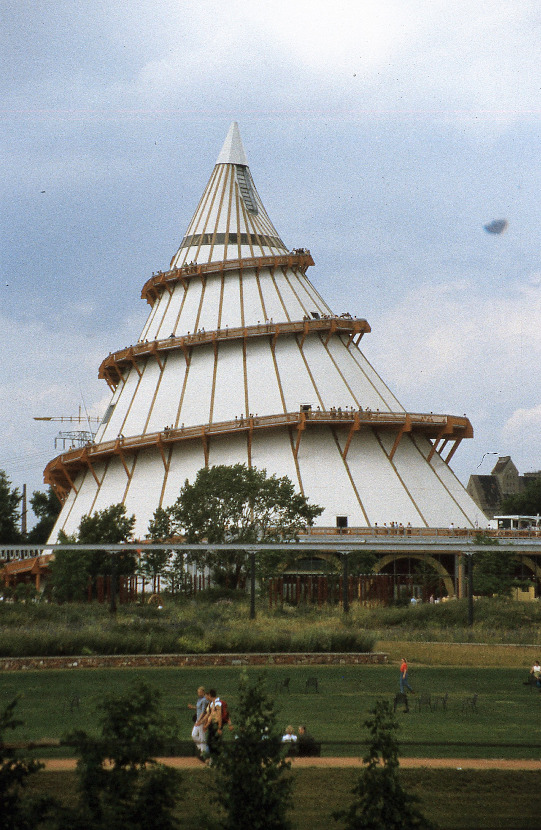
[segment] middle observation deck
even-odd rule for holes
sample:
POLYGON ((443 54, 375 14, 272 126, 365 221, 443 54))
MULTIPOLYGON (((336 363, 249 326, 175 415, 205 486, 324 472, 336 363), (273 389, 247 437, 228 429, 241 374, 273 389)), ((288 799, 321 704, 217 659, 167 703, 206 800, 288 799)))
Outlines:
POLYGON ((322 333, 327 335, 326 342, 334 335, 348 335, 347 347, 353 342, 358 343, 364 334, 372 331, 366 319, 343 316, 326 316, 315 319, 277 323, 268 322, 257 325, 197 332, 180 336, 172 336, 161 340, 147 341, 130 346, 113 353, 103 360, 99 368, 98 378, 106 380, 112 391, 123 378, 123 371, 133 365, 140 375, 138 362, 148 357, 154 357, 162 369, 163 360, 170 351, 182 350, 188 363, 191 351, 195 347, 213 344, 215 351, 220 342, 244 341, 254 338, 269 337, 273 346, 281 335, 301 335, 301 347, 307 335, 314 333, 322 333))

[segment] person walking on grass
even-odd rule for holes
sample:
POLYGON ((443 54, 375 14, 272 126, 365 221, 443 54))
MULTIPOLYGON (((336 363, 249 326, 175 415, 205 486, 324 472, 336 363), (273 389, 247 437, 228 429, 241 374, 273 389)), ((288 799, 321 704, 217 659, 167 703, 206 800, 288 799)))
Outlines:
POLYGON ((196 704, 188 704, 188 709, 195 709, 194 724, 191 736, 201 756, 205 756, 208 751, 207 745, 205 739, 205 732, 203 722, 205 711, 208 704, 204 687, 200 686, 197 690, 197 700, 196 704))
POLYGON ((407 689, 413 693, 414 691, 409 684, 408 677, 408 665, 406 659, 402 658, 400 666, 400 693, 405 694, 407 689))
POLYGON ((222 704, 215 689, 211 689, 206 693, 207 705, 203 725, 206 730, 206 740, 208 748, 208 754, 209 764, 212 764, 214 757, 220 752, 222 736, 222 704))

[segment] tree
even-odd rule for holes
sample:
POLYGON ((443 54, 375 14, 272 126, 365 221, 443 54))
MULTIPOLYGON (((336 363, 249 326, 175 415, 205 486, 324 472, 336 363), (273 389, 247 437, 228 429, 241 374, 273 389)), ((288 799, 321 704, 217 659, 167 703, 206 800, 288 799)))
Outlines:
POLYGON ((234 719, 235 740, 224 742, 214 761, 216 773, 215 798, 226 814, 219 826, 224 830, 287 830, 290 826, 286 813, 291 805, 292 779, 289 774, 290 764, 285 757, 287 749, 282 742, 277 726, 273 702, 265 691, 261 677, 250 683, 247 673, 243 673, 240 680, 238 709, 234 719))
POLYGON ((386 701, 378 700, 371 712, 374 718, 364 721, 370 735, 369 749, 363 760, 364 766, 352 793, 356 797, 348 809, 336 812, 332 816, 337 820, 345 820, 345 830, 430 830, 434 827, 420 812, 417 807, 418 799, 404 790, 399 778, 398 743, 394 734, 398 727, 391 704, 386 701))
MULTIPOLYGON (((57 550, 51 568, 51 581, 55 598, 61 602, 82 599, 91 579, 93 584, 97 577, 112 573, 112 557, 107 551, 83 551, 75 547, 71 550, 57 550)), ((120 503, 90 515, 83 516, 80 523, 78 534, 69 536, 59 531, 59 541, 64 544, 117 544, 131 539, 136 516, 126 517, 126 507, 120 503)), ((132 574, 137 566, 134 554, 130 552, 114 553, 116 574, 132 574)))
POLYGON ((509 596, 514 580, 515 564, 515 553, 507 551, 491 551, 483 550, 483 546, 490 545, 497 545, 498 541, 484 533, 477 533, 475 537, 475 545, 479 546, 473 556, 473 582, 475 594, 490 596, 494 595, 509 596))
POLYGON ((22 725, 22 721, 16 719, 14 712, 17 704, 17 698, 14 698, 0 714, 0 830, 31 830, 41 825, 52 807, 52 800, 47 798, 31 798, 26 795, 25 788, 30 778, 45 766, 37 761, 18 758, 6 748, 4 741, 4 734, 8 729, 13 730, 22 725))
MULTIPOLYGON (((92 553, 87 551, 77 550, 75 546, 73 549, 57 550, 49 567, 50 574, 47 583, 51 588, 53 599, 60 603, 82 601, 88 586, 92 553)), ((63 544, 76 543, 76 537, 67 535, 60 531, 58 538, 59 543, 63 544)))
MULTIPOLYGON (((117 544, 131 540, 136 519, 134 514, 130 518, 126 514, 125 504, 117 503, 101 511, 97 511, 91 515, 85 515, 81 518, 78 535, 78 540, 80 544, 105 543, 117 544)), ((111 573, 111 556, 105 551, 97 551, 91 555, 90 572, 91 577, 111 573)), ((115 554, 115 562, 117 574, 130 574, 134 572, 136 565, 135 555, 131 552, 115 554)))
POLYGON ((49 487, 46 493, 39 491, 35 491, 30 499, 30 503, 33 511, 39 520, 36 524, 30 531, 27 538, 29 543, 42 544, 46 543, 52 531, 61 508, 61 504, 53 489, 49 487))
MULTIPOLYGON (((188 543, 205 541, 211 544, 273 542, 281 542, 293 539, 323 511, 321 507, 309 504, 305 496, 295 492, 293 484, 288 477, 267 476, 266 471, 248 467, 242 463, 230 466, 222 465, 200 469, 193 484, 186 481, 175 503, 168 511, 171 520, 170 531, 173 535, 183 533, 188 543)), ((218 565, 213 554, 198 554, 193 557, 199 567, 211 567, 215 581, 236 589, 246 572, 246 557, 235 552, 221 553, 218 565)))
POLYGON ((3 470, 0 470, 0 544, 14 544, 21 541, 22 536, 19 527, 20 516, 19 509, 19 504, 22 498, 17 488, 11 488, 11 481, 3 470))
POLYGON ((536 516, 541 513, 541 473, 527 480, 526 486, 522 492, 515 495, 509 496, 503 500, 501 508, 502 515, 521 515, 536 516))
MULTIPOLYGON (((169 567, 171 563, 172 555, 170 551, 164 550, 147 550, 143 547, 138 569, 141 574, 146 578, 152 579, 153 583, 153 590, 156 591, 156 585, 158 577, 170 577, 168 565, 169 567)), ((156 510, 152 519, 149 524, 149 531, 146 537, 155 542, 161 542, 167 539, 171 536, 171 522, 168 512, 159 506, 156 510)))
POLYGON ((175 728, 160 709, 160 693, 142 682, 132 684, 127 694, 107 696, 100 704, 100 737, 93 737, 82 731, 76 732, 66 738, 74 745, 79 758, 77 766, 79 800, 76 809, 64 811, 58 823, 59 830, 75 827, 85 830, 110 830, 117 827, 126 830, 172 830, 179 825, 174 817, 174 810, 181 796, 179 772, 155 761, 156 755, 163 753, 166 743, 175 738, 175 728))

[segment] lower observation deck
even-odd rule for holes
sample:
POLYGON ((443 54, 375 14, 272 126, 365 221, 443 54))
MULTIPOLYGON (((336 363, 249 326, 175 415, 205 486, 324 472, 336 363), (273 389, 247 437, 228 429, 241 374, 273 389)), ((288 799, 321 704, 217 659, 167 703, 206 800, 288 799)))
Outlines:
POLYGON ((119 436, 116 440, 73 449, 52 459, 44 470, 44 481, 52 487, 61 499, 65 499, 72 488, 77 492, 75 480, 82 471, 89 469, 99 487, 100 483, 95 467, 117 457, 121 462, 129 480, 132 474, 125 459, 145 449, 157 448, 165 468, 169 468, 172 446, 180 442, 197 440, 202 442, 205 462, 208 466, 209 454, 209 438, 245 433, 248 443, 248 457, 251 457, 252 436, 255 432, 281 428, 295 429, 293 453, 297 457, 304 430, 313 426, 326 426, 348 430, 342 454, 346 459, 354 434, 363 428, 379 431, 391 431, 397 433, 389 457, 391 461, 403 436, 408 433, 418 433, 434 441, 427 460, 429 462, 436 451, 441 455, 448 442, 453 442, 445 461, 449 461, 462 439, 473 437, 473 430, 468 417, 433 414, 413 414, 402 412, 373 412, 369 410, 342 410, 334 407, 327 411, 312 410, 243 418, 228 421, 176 428, 130 437, 119 436))
POLYGON ((179 282, 186 288, 190 280, 197 277, 203 278, 210 274, 221 274, 231 271, 241 271, 254 268, 258 273, 262 268, 276 269, 280 267, 298 269, 304 274, 309 266, 314 265, 314 261, 309 251, 302 249, 288 254, 254 257, 199 264, 190 264, 153 275, 144 285, 140 296, 152 305, 165 289, 171 293, 174 285, 179 282))
POLYGON ((364 318, 333 317, 278 323, 267 323, 256 325, 199 332, 178 337, 172 336, 166 339, 140 343, 110 354, 100 365, 98 376, 105 379, 113 391, 123 378, 123 371, 129 366, 134 366, 139 375, 138 362, 147 357, 154 357, 163 370, 163 361, 169 352, 181 349, 187 362, 194 347, 212 344, 216 350, 220 342, 244 341, 255 338, 270 337, 272 346, 281 335, 301 335, 301 347, 307 334, 320 333, 326 336, 326 343, 334 334, 348 336, 347 347, 353 342, 358 343, 364 334, 371 331, 370 325, 364 318))

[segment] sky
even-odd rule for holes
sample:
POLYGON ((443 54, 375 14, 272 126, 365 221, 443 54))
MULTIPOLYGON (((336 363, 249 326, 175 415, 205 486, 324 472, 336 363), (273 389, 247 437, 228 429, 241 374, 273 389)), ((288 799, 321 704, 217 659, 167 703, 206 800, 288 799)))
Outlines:
POLYGON ((238 121, 252 176, 269 215, 287 246, 309 248, 316 262, 307 275, 334 310, 367 318, 373 331, 362 340, 362 351, 408 411, 468 415, 475 437, 462 443, 450 464, 465 485, 470 474, 490 472, 498 455, 510 455, 521 473, 541 469, 541 6, 520 0, 473 3, 467 0, 271 0, 258 4, 241 0, 126 0, 122 4, 101 0, 0 0, 1 229, 0 340, 0 466, 19 489, 44 490, 43 467, 63 448, 53 443, 63 424, 34 421, 35 416, 103 415, 111 394, 96 374, 105 355, 137 340, 149 311, 139 292, 153 271, 166 270, 190 221, 233 119, 238 121), (483 227, 494 219, 507 219, 506 232, 491 235, 483 227))

